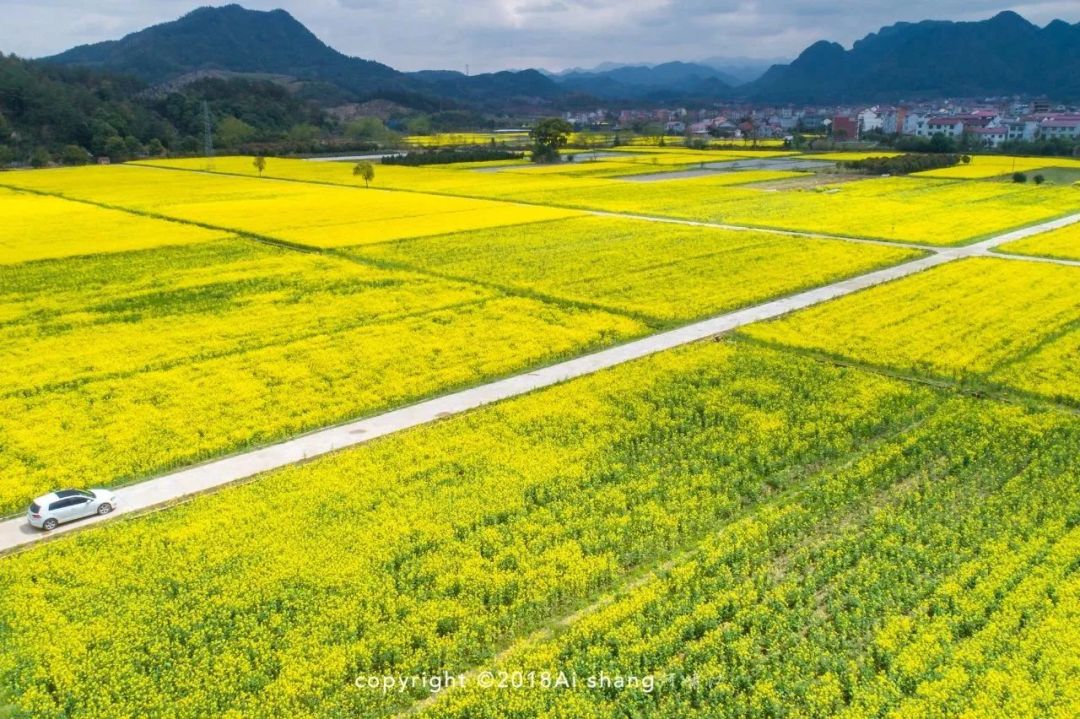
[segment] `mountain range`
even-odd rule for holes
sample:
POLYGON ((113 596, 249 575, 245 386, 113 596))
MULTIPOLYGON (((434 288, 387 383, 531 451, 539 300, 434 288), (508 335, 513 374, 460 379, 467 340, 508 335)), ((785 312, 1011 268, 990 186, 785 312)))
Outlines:
POLYGON ((1003 12, 987 20, 978 22, 925 21, 917 23, 898 23, 866 36, 847 51, 837 43, 823 41, 813 44, 788 65, 775 66, 747 87, 747 95, 757 100, 820 103, 929 98, 949 96, 1046 95, 1059 99, 1080 99, 1080 23, 1072 25, 1057 19, 1041 29, 1013 12, 1003 12))
POLYGON ((1042 29, 1010 11, 979 22, 930 21, 893 24, 856 42, 850 50, 827 40, 811 45, 789 64, 776 64, 751 82, 753 71, 728 72, 710 63, 669 62, 658 65, 611 66, 553 74, 534 70, 508 71, 469 76, 453 71, 400 72, 376 61, 351 57, 330 48, 284 10, 254 11, 232 5, 197 9, 177 20, 146 28, 118 40, 80 46, 42 60, 49 63, 87 67, 134 76, 150 84, 173 83, 209 70, 296 79, 307 95, 330 103, 384 98, 418 109, 503 109, 516 105, 567 105, 595 100, 667 103, 729 99, 776 102, 823 103, 988 95, 1046 95, 1065 100, 1080 97, 1080 25, 1056 20, 1042 29))

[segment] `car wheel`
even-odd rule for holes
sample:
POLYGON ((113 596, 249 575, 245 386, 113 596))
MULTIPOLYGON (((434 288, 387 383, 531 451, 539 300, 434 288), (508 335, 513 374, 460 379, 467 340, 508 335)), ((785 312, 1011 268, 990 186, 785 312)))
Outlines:
POLYGON ((103 503, 98 507, 97 512, 98 515, 104 515, 108 514, 112 511, 113 507, 108 503, 103 503))
POLYGON ((58 521, 53 518, 48 518, 43 523, 42 528, 47 531, 55 529, 58 525, 58 521))

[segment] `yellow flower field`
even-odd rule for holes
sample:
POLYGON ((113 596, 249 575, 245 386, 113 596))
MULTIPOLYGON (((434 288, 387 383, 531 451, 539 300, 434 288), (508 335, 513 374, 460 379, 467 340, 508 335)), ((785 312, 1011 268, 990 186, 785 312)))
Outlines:
POLYGON ((1029 173, 1035 170, 1052 167, 1080 169, 1080 160, 1057 157, 1025 157, 998 155, 971 155, 971 163, 916 173, 917 176, 957 179, 984 179, 1012 174, 1014 172, 1022 172, 1029 173))
MULTIPOLYGON (((476 172, 453 165, 414 167, 381 164, 376 166, 372 188, 387 188, 480 198, 513 199, 513 195, 531 191, 538 192, 555 188, 603 186, 623 186, 615 180, 590 177, 578 178, 544 172, 533 172, 533 166, 524 166, 522 172, 476 172)), ((353 174, 353 164, 348 162, 310 162, 302 160, 269 158, 264 173, 265 177, 362 187, 364 182, 353 174)), ((249 156, 214 157, 213 171, 254 177, 259 176, 249 156)), ((147 161, 136 164, 201 171, 207 169, 207 161, 201 157, 147 161)), ((581 162, 582 166, 595 163, 581 162)))
POLYGON ((387 671, 429 666, 462 668, 491 654, 497 644, 526 632, 556 610, 611 585, 636 565, 706 532, 742 508, 764 500, 779 486, 800 484, 803 463, 846 457, 867 441, 907 425, 936 402, 927 390, 771 353, 712 343, 661 356, 290 468, 164 512, 66 537, 0 563, 0 706, 16 704, 32 716, 42 716, 73 700, 88 714, 139 716, 171 711, 196 716, 381 716, 398 699, 355 690, 351 675, 380 666, 387 671), (94 571, 90 555, 110 557, 110 571, 94 571), (51 642, 39 643, 41 624, 52 627, 51 642), (59 696, 46 690, 50 682, 63 685, 59 696))
POLYGON ((997 383, 1054 398, 1080 402, 1080 363, 1075 361, 1080 332, 1080 268, 1014 260, 979 258, 959 261, 801 311, 782 319, 746 327, 742 333, 757 339, 837 355, 860 362, 962 380, 997 383))
MULTIPOLYGON (((707 160, 695 159, 692 167, 684 162, 652 165, 649 156, 628 155, 628 160, 605 158, 593 161, 585 159, 553 165, 503 164, 498 171, 478 172, 456 165, 415 167, 378 165, 373 187, 377 187, 479 198, 521 200, 543 204, 549 193, 565 191, 571 193, 590 188, 600 188, 613 193, 627 193, 627 184, 613 178, 637 174, 650 174, 696 167, 703 161, 714 163, 738 159, 729 154, 701 153, 707 160)), ((265 177, 363 187, 363 181, 352 175, 352 163, 318 162, 273 158, 267 162, 265 177)), ((803 173, 772 170, 744 170, 727 173, 718 172, 703 179, 714 185, 744 184, 803 176, 803 173)), ((213 159, 213 172, 258 177, 249 157, 232 156, 213 159)), ((147 161, 135 164, 203 171, 208 165, 203 157, 147 161)))
POLYGON ((1052 231, 1036 235, 998 246, 995 251, 1011 254, 1029 255, 1072 260, 1080 260, 1080 222, 1052 231))
POLYGON ((668 216, 705 221, 942 245, 962 244, 982 237, 1080 210, 1080 191, 1074 188, 994 183, 970 183, 903 178, 874 178, 809 190, 765 191, 735 187, 717 190, 726 173, 698 178, 651 183, 629 191, 620 183, 584 188, 569 187, 514 193, 511 197, 551 205, 668 216), (970 208, 958 213, 956 207, 970 208))
POLYGON ((907 249, 858 244, 844 241, 798 239, 751 231, 744 232, 602 217, 588 217, 354 248, 353 254, 452 276, 491 283, 641 316, 658 325, 690 320, 722 312, 917 257, 919 253, 907 249))
POLYGON ((1028 410, 741 343, 708 342, 653 357, 283 470, 171 509, 60 538, 0 562, 0 703, 29 718, 60 716, 72 705, 88 716, 387 717, 411 709, 431 719, 520 716, 629 717, 646 702, 653 715, 674 719, 742 719, 761 707, 779 707, 778 693, 820 715, 868 716, 902 709, 933 716, 939 697, 968 707, 1001 698, 1013 716, 1066 716, 1076 700, 1070 638, 1080 609, 1073 591, 1080 505, 1080 422, 1068 413, 1028 410), (389 693, 358 687, 356 676, 462 672, 475 668, 700 677, 699 686, 670 685, 649 695, 634 691, 454 688, 434 699, 424 688, 389 693), (601 596, 603 600, 553 633, 534 635, 601 596))
POLYGON ((0 369, 0 511, 8 512, 31 497, 57 485, 99 485, 144 476, 432 395, 648 332, 646 325, 624 316, 510 296, 472 284, 368 267, 343 259, 276 248, 247 241, 232 240, 72 261, 42 262, 4 268, 0 296, 0 330, 5 360, 0 369))
POLYGON ((6 173, 0 179, 0 184, 38 190, 123 208, 319 247, 336 247, 447 232, 561 218, 577 214, 564 209, 513 205, 488 201, 414 193, 390 192, 373 188, 362 192, 352 189, 270 180, 261 181, 201 172, 177 172, 142 166, 78 168, 6 173))
MULTIPOLYGON (((1080 191, 1074 187, 1003 183, 975 183, 907 177, 873 178, 817 188, 776 191, 723 186, 802 176, 799 172, 761 171, 718 173, 701 177, 628 185, 628 180, 523 172, 472 172, 423 167, 378 166, 375 182, 381 187, 473 197, 514 200, 551 206, 662 216, 703 221, 940 245, 956 245, 1080 210, 1080 191), (969 212, 956 212, 960 206, 970 208, 969 212)), ((266 170, 279 176, 341 184, 358 184, 347 163, 310 163, 303 161, 271 160, 266 170)), ((255 174, 249 158, 216 158, 219 171, 255 174)), ((159 161, 177 167, 197 167, 204 159, 159 161)))
POLYGON ((160 221, 56 198, 0 189, 0 265, 51 258, 124 251, 161 246, 195 243, 222 237, 223 233, 176 223, 160 221))
POLYGON ((424 148, 472 145, 489 145, 493 140, 497 145, 508 144, 517 145, 529 143, 529 137, 528 132, 521 132, 490 133, 478 132, 438 133, 427 135, 410 135, 403 138, 404 143, 411 146, 424 148))
POLYGON ((739 719, 782 715, 858 719, 875 716, 990 719, 1001 716, 1028 719, 1073 715, 1080 702, 1073 646, 1080 637, 1080 584, 1075 571, 1080 535, 1070 515, 1080 509, 1079 423, 1060 413, 1033 413, 991 402, 953 401, 899 436, 872 445, 848 465, 809 478, 795 494, 782 492, 711 535, 686 555, 603 601, 564 628, 521 641, 479 667, 497 677, 576 675, 579 683, 564 689, 527 681, 494 690, 477 682, 447 690, 417 712, 424 719, 496 719, 510 707, 520 716, 570 716, 591 719, 631 715, 644 704, 648 715, 673 719, 739 719), (587 684, 602 671, 610 677, 650 678, 653 686, 620 689, 587 684))
MULTIPOLYGON (((127 516, 0 559, 0 717, 389 717, 408 712, 420 719, 502 719, 506 717, 741 719, 748 717, 951 717, 960 706, 974 719, 1071 717, 1080 703, 1072 646, 1078 638, 1080 527, 1080 267, 985 257, 957 261, 698 344, 672 350, 276 471, 144 516, 127 516), (433 697, 422 688, 387 693, 359 688, 356 677, 484 670, 638 674, 676 682, 654 692, 455 688, 433 697)), ((377 166, 373 189, 361 189, 350 164, 269 158, 263 179, 247 157, 197 159, 0 174, 0 194, 0 374, 0 515, 22 510, 28 498, 60 486, 117 485, 616 344, 646 334, 922 256, 917 248, 590 215, 589 209, 949 245, 1080 209, 1076 188, 919 178, 867 179, 802 191, 751 184, 802 174, 753 170, 635 183, 616 174, 686 167, 687 158, 736 155, 633 147, 614 160, 478 172, 474 168, 377 166)), ((1075 227, 1015 243, 1004 250, 1070 256, 1075 227)))
POLYGON ((1048 338, 1036 349, 998 368, 991 376, 992 381, 1066 403, 1080 404, 1080 321, 1072 323, 1066 331, 1061 332, 1060 336, 1048 338))

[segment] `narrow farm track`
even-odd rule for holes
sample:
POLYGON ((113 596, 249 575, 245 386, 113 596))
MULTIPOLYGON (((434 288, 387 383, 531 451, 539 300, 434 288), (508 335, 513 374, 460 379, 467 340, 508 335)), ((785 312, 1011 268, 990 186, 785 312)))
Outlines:
MULTIPOLYGON (((729 331, 827 301, 956 260, 987 255, 999 245, 1080 221, 1080 213, 1004 234, 964 247, 937 248, 928 256, 724 314, 553 365, 463 390, 363 419, 301 435, 286 441, 230 456, 116 489, 119 508, 109 516, 76 522, 46 533, 31 528, 23 517, 0 522, 0 553, 74 531, 80 530, 121 515, 150 510, 269 471, 519 395, 729 331)), ((993 254, 1005 260, 1018 257, 993 254)), ((1054 262, 1040 258, 1022 258, 1054 262)), ((1066 261, 1057 264, 1078 264, 1066 261)))

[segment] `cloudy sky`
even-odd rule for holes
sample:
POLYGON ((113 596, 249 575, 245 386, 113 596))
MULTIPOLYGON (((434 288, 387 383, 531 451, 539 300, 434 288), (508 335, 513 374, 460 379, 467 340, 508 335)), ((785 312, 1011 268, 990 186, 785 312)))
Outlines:
MULTIPOLYGON (((510 68, 591 66, 604 61, 658 62, 675 59, 694 60, 713 56, 764 58, 792 57, 815 40, 828 39, 850 46, 852 41, 895 21, 928 19, 979 20, 1009 8, 1041 25, 1059 17, 1071 23, 1080 21, 1080 2, 1073 0, 1032 1, 1015 4, 983 0, 692 0, 247 0, 240 4, 252 9, 285 8, 328 44, 345 53, 384 62, 400 69, 463 69, 467 63, 473 72, 510 68)), ((158 22, 172 20, 206 1, 195 0, 0 0, 0 51, 31 57, 48 55, 78 44, 115 38, 158 22)))

